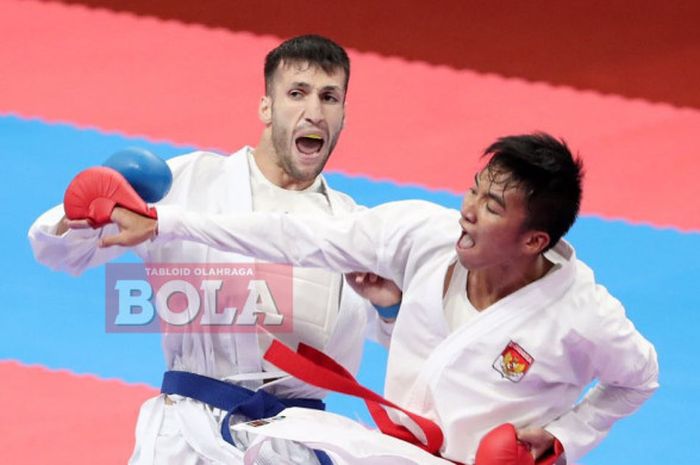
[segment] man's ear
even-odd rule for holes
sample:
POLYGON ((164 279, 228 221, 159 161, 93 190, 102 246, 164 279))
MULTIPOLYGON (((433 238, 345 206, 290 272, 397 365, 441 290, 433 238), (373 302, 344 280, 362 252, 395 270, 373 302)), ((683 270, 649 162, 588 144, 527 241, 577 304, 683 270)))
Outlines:
POLYGON ((541 253, 547 248, 550 243, 550 238, 549 234, 543 231, 537 230, 532 230, 527 233, 526 239, 524 245, 525 251, 527 254, 536 255, 541 253))
POLYGON ((258 112, 259 117, 262 122, 267 126, 271 125, 272 119, 272 109, 271 111, 272 103, 270 96, 263 96, 260 101, 258 112))

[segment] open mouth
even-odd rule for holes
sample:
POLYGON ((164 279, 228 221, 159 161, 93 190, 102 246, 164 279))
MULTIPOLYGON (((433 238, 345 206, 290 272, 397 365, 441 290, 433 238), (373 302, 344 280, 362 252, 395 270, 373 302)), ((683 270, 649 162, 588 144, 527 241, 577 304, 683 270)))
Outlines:
POLYGON ((314 134, 308 134, 310 135, 301 136, 294 141, 298 151, 306 155, 311 155, 319 152, 324 144, 324 140, 322 136, 314 134))
POLYGON ((473 247, 474 245, 474 241, 472 237, 466 232, 463 232, 459 239, 457 243, 457 246, 461 249, 468 249, 473 247))

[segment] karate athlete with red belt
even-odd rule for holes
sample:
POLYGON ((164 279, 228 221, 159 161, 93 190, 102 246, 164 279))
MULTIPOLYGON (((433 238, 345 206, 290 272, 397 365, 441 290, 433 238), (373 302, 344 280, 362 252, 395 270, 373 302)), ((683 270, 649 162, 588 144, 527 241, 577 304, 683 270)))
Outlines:
MULTIPOLYGON (((131 245, 145 241, 161 244, 184 239, 277 262, 329 268, 341 272, 358 271, 375 273, 395 281, 403 291, 402 304, 391 340, 385 394, 388 401, 438 424, 443 434, 438 453, 443 458, 432 457, 419 448, 372 431, 328 413, 288 408, 276 420, 250 426, 262 436, 293 439, 328 451, 338 463, 406 464, 459 462, 486 465, 499 462, 480 441, 493 428, 504 423, 515 424, 518 443, 530 447, 528 459, 557 456, 559 461, 573 463, 602 441, 616 420, 634 413, 658 386, 658 367, 654 347, 636 330, 620 302, 595 280, 592 270, 576 257, 573 247, 561 238, 576 220, 580 204, 582 167, 563 142, 542 133, 501 138, 487 149, 488 162, 467 192, 460 213, 421 201, 394 202, 341 218, 303 217, 283 214, 205 215, 175 207, 158 208, 156 221, 138 206, 124 204, 105 214, 121 227, 120 234, 102 239, 102 246, 131 245), (595 379, 597 383, 578 401, 585 388, 595 379)), ((415 421, 393 410, 393 420, 421 438, 415 421)))

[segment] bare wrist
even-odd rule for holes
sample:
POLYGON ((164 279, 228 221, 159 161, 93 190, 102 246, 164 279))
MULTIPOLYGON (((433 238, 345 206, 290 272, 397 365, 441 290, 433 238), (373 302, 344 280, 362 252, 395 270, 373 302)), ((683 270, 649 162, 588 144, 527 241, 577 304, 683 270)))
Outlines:
POLYGON ((59 236, 61 236, 66 233, 69 229, 68 225, 68 221, 65 215, 64 215, 55 226, 54 235, 59 236))

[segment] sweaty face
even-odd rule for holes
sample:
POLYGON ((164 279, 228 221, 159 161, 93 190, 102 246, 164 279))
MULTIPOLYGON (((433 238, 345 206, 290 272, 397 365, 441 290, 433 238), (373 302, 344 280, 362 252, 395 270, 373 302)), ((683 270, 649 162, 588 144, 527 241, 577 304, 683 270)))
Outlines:
POLYGON ((456 245, 456 250, 460 263, 468 269, 475 270, 500 266, 508 266, 523 255, 523 245, 527 232, 524 227, 527 213, 524 194, 516 183, 510 182, 507 174, 490 172, 485 168, 475 178, 474 184, 465 195, 462 206, 460 223, 463 231, 456 245))
POLYGON ((304 63, 281 63, 275 74, 270 91, 272 143, 276 153, 278 165, 290 176, 299 181, 310 181, 319 175, 335 146, 342 128, 344 117, 345 73, 341 68, 330 74, 318 67, 304 63))

